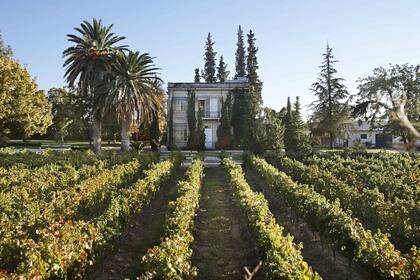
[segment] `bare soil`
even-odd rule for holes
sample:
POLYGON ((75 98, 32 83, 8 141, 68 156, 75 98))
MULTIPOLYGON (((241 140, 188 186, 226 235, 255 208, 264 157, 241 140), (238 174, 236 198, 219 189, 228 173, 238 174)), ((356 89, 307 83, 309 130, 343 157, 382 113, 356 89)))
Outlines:
POLYGON ((132 222, 127 225, 122 234, 115 243, 112 251, 106 252, 102 259, 97 264, 89 275, 87 279, 134 279, 141 274, 144 270, 141 264, 141 259, 146 253, 148 249, 160 243, 160 240, 164 233, 164 225, 169 201, 174 200, 177 195, 177 183, 182 177, 184 173, 184 168, 175 172, 175 174, 165 183, 161 187, 155 195, 150 204, 139 214, 132 219, 132 222))
MULTIPOLYGON (((200 204, 195 222, 192 263, 199 269, 198 275, 198 279, 243 279, 245 274, 244 265, 252 270, 258 263, 260 259, 258 253, 255 240, 251 234, 248 227, 245 215, 240 211, 238 202, 234 200, 232 190, 228 185, 224 171, 219 167, 205 168, 204 186, 202 188, 202 192, 200 204)), ((258 272, 253 279, 262 279, 262 272, 258 272)))
POLYGON ((254 190, 263 193, 269 204, 269 208, 274 215, 278 224, 284 227, 287 232, 294 236, 295 243, 303 243, 303 247, 301 251, 304 258, 312 267, 317 272, 325 279, 343 280, 352 279, 375 279, 363 267, 351 261, 336 248, 328 244, 328 242, 322 240, 319 233, 302 220, 287 204, 287 202, 283 199, 270 187, 252 170, 248 167, 244 168, 247 181, 254 190))

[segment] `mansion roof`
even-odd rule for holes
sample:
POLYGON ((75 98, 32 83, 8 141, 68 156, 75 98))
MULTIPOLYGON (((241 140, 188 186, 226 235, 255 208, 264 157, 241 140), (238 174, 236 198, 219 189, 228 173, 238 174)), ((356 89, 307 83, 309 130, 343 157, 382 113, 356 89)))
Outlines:
POLYGON ((242 88, 246 88, 250 85, 246 79, 237 79, 235 80, 231 80, 221 83, 222 82, 210 83, 204 83, 185 82, 175 83, 169 82, 168 85, 168 90, 171 89, 227 89, 242 88))

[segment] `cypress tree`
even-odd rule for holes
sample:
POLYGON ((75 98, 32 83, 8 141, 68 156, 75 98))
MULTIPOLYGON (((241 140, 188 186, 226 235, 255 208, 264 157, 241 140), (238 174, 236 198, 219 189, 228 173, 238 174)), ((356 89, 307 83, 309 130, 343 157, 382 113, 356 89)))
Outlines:
POLYGON ((331 49, 327 43, 326 51, 323 55, 323 61, 320 67, 321 70, 317 82, 312 84, 312 91, 318 99, 311 104, 312 112, 311 121, 314 125, 314 130, 321 134, 325 133, 329 134, 330 148, 333 148, 334 142, 342 127, 343 123, 348 118, 348 112, 347 99, 349 94, 346 88, 342 83, 344 79, 335 77, 337 71, 334 67, 334 64, 339 61, 333 59, 332 48, 331 49))
POLYGON ((171 102, 169 110, 168 130, 168 137, 167 141, 168 147, 171 151, 174 147, 173 146, 173 112, 174 100, 172 96, 171 101, 171 102))
POLYGON ((188 90, 188 94, 187 99, 188 97, 187 112, 187 118, 189 133, 187 141, 187 147, 192 150, 195 149, 195 145, 196 141, 195 136, 196 138, 196 124, 195 103, 195 91, 193 90, 188 90))
POLYGON ((233 141, 235 146, 240 146, 243 138, 244 138, 245 130, 245 103, 245 99, 246 89, 232 89, 233 101, 232 110, 231 125, 233 129, 233 141))
POLYGON ((257 71, 259 67, 258 66, 257 55, 258 49, 255 45, 255 41, 256 41, 255 35, 251 29, 247 35, 247 41, 248 45, 247 50, 248 53, 247 58, 247 66, 246 64, 247 72, 247 77, 249 82, 251 86, 259 86, 259 79, 257 71))
POLYGON ((240 25, 239 26, 237 34, 237 47, 235 55, 236 60, 235 63, 235 78, 242 77, 246 77, 246 71, 245 56, 244 35, 240 25))
POLYGON ((303 122, 300 115, 300 105, 299 101, 295 102, 295 108, 299 110, 293 111, 291 106, 290 97, 288 97, 287 102, 286 113, 284 117, 284 128, 285 126, 284 135, 284 143, 286 154, 287 156, 301 160, 306 156, 310 154, 312 149, 310 145, 308 137, 304 131, 303 122))
POLYGON ((219 82, 224 82, 228 79, 229 73, 229 71, 227 71, 227 65, 224 61, 223 56, 220 56, 219 63, 217 70, 217 78, 219 82))
POLYGON ((158 151, 160 142, 160 133, 159 122, 158 113, 157 111, 153 111, 152 113, 152 117, 150 125, 149 132, 150 143, 152 151, 158 151))
POLYGON ((205 45, 204 62, 205 60, 203 75, 202 75, 206 83, 212 83, 216 82, 216 54, 217 54, 214 50, 213 45, 214 47, 214 42, 212 39, 210 32, 209 31, 205 45))
POLYGON ((198 112, 197 124, 196 137, 196 149, 200 151, 205 149, 205 129, 203 121, 203 118, 204 112, 202 108, 200 108, 198 112))
POLYGON ((194 83, 199 83, 200 81, 200 80, 201 76, 200 78, 199 68, 195 68, 194 83))
POLYGON ((224 101, 222 101, 220 124, 217 129, 217 140, 216 147, 219 149, 226 149, 230 148, 231 142, 231 129, 232 107, 232 94, 233 93, 229 92, 224 101))

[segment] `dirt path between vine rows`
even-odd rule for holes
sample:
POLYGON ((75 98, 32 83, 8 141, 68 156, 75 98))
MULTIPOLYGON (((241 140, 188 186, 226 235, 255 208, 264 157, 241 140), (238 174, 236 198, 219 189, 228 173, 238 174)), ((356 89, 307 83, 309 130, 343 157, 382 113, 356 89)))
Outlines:
POLYGON ((167 182, 162 185, 149 205, 147 206, 127 225, 122 234, 115 243, 114 250, 107 252, 100 262, 94 267, 93 271, 89 274, 88 279, 134 279, 142 273, 143 269, 141 263, 141 259, 146 253, 148 249, 159 243, 164 231, 164 225, 169 201, 176 199, 177 193, 176 184, 183 176, 185 169, 178 169, 167 182))
POLYGON ((349 259, 331 246, 326 241, 322 241, 318 232, 314 230, 306 223, 291 209, 283 199, 276 194, 274 190, 270 187, 252 170, 248 167, 244 168, 247 181, 254 191, 262 192, 267 200, 271 211, 274 215, 278 224, 284 227, 287 232, 294 236, 294 243, 303 243, 303 247, 301 251, 304 258, 311 266, 318 273, 326 280, 331 279, 337 280, 358 279, 372 279, 366 269, 355 263, 350 263, 349 259))
MULTIPOLYGON (((242 279, 245 274, 244 266, 248 266, 252 270, 257 264, 259 260, 255 240, 248 229, 246 218, 240 211, 238 203, 234 200, 232 190, 227 183, 225 173, 221 167, 205 168, 204 186, 202 188, 200 204, 195 222, 192 263, 199 269, 198 275, 198 279, 242 279)), ((263 279, 260 271, 253 279, 263 279)))

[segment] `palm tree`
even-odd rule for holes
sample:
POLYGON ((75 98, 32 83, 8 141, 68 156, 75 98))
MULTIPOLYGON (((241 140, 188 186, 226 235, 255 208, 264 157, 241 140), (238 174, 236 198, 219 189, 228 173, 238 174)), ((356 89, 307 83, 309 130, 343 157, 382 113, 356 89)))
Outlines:
POLYGON ((103 92, 107 92, 105 98, 98 98, 103 102, 103 108, 116 108, 117 114, 121 120, 121 150, 126 151, 130 149, 129 134, 129 129, 136 111, 144 121, 150 121, 153 112, 162 110, 162 105, 160 101, 157 86, 157 82, 162 80, 156 76, 158 68, 154 66, 152 57, 147 53, 140 54, 139 52, 131 52, 120 52, 114 64, 107 83, 108 92, 104 90, 103 92))
POLYGON ((92 122, 92 127, 93 149, 96 154, 101 151, 101 120, 103 111, 100 107, 99 96, 105 96, 100 91, 100 85, 104 82, 104 78, 107 72, 111 70, 112 64, 116 59, 117 53, 126 49, 127 46, 115 46, 115 44, 126 38, 118 36, 111 32, 113 25, 107 27, 102 24, 101 20, 93 19, 93 24, 85 21, 75 30, 80 33, 78 36, 70 34, 67 35, 69 41, 76 45, 67 48, 63 53, 63 57, 66 57, 63 67, 65 67, 66 71, 64 76, 70 87, 74 86, 76 82, 79 89, 80 94, 86 98, 86 104, 89 104, 90 114, 92 122))

